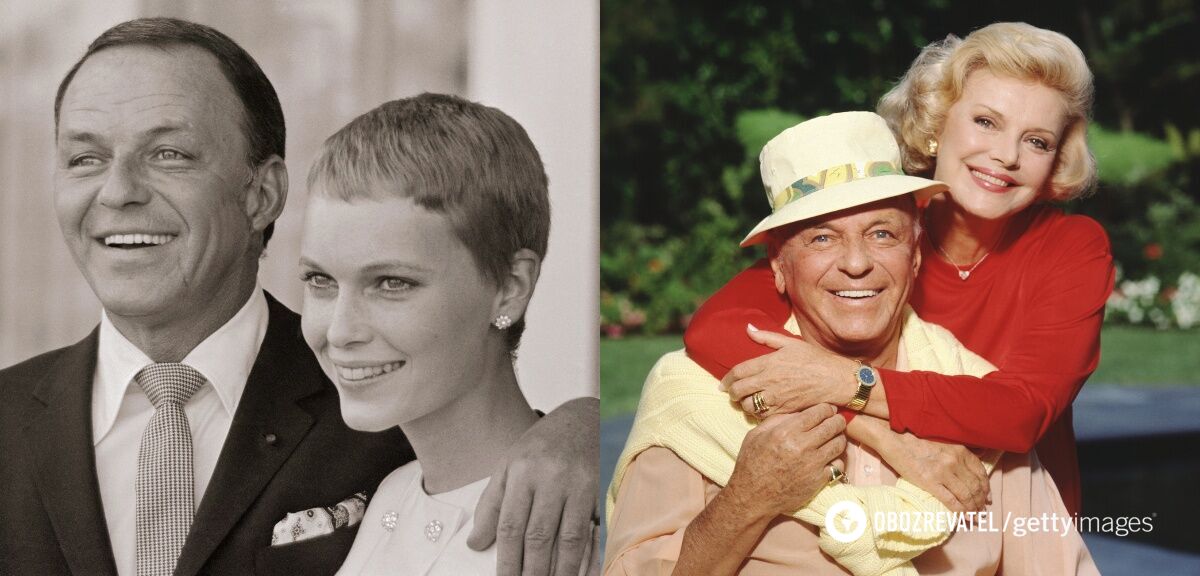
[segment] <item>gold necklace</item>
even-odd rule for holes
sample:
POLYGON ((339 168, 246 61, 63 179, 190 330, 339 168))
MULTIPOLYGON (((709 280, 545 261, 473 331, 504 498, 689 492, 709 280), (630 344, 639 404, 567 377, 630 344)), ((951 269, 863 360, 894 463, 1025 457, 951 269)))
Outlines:
MULTIPOLYGON (((928 210, 924 213, 923 218, 926 230, 930 231, 929 236, 930 243, 938 252, 942 254, 945 258, 956 270, 961 280, 965 282, 979 265, 987 258, 995 247, 994 245, 977 261, 967 269, 965 270, 954 261, 952 257, 936 243, 932 235, 932 228, 929 224, 928 219, 928 210)), ((997 239, 996 244, 1003 236, 1003 230, 997 239)))
POLYGON ((933 241, 932 234, 930 237, 930 241, 934 246, 947 260, 957 271, 959 276, 962 281, 966 281, 974 270, 990 255, 990 251, 988 252, 967 270, 963 270, 950 256, 935 243, 933 241))

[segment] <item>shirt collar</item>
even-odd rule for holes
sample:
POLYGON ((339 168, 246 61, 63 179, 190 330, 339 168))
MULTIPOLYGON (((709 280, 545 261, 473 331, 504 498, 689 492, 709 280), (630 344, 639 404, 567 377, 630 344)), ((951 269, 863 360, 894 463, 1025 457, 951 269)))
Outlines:
MULTIPOLYGON (((234 414, 266 333, 269 314, 266 298, 257 282, 250 298, 232 318, 194 348, 182 361, 202 374, 214 390, 230 417, 234 414)), ((147 355, 116 329, 106 313, 102 311, 93 395, 93 440, 97 443, 109 432, 114 425, 124 397, 128 394, 138 372, 153 362, 147 355)), ((131 393, 144 394, 138 386, 131 393)))

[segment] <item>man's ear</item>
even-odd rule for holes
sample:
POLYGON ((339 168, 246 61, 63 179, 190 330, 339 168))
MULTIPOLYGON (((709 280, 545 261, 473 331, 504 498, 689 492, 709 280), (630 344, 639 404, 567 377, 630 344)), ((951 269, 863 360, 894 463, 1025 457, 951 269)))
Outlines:
POLYGON ((774 277, 774 281, 777 292, 781 295, 786 295, 786 286, 782 267, 779 256, 778 251, 772 251, 776 254, 771 255, 769 259, 770 264, 774 277))
POLYGON ((922 262, 922 251, 920 247, 920 234, 924 233, 923 229, 918 235, 913 250, 913 278, 916 278, 919 274, 920 269, 922 262))
POLYGON ((262 232, 281 215, 286 201, 289 183, 285 161, 277 155, 273 155, 253 169, 252 176, 244 201, 244 209, 254 232, 262 232))
POLYGON ((533 293, 540 274, 541 258, 531 250, 523 248, 514 253, 510 259, 510 264, 506 274, 501 280, 500 286, 493 308, 493 318, 502 314, 506 315, 511 318, 514 323, 523 317, 533 293))

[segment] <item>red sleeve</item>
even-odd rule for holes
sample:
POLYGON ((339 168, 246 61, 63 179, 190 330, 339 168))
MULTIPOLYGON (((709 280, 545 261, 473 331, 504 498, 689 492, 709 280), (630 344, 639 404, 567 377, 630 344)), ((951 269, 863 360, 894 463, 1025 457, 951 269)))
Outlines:
MULTIPOLYGON (((698 309, 683 336, 688 356, 717 378, 723 378, 728 371, 741 362, 769 353, 772 349, 752 341, 746 334, 746 324, 752 324, 761 329, 785 333, 784 325, 790 316, 790 303, 775 289, 774 278, 768 260, 761 259, 735 277, 712 296, 698 309)), ((847 423, 858 413, 842 407, 839 411, 847 423)))
POLYGON ((1058 256, 1044 260, 1045 272, 1029 277, 1041 279, 1020 296, 1033 302, 1021 310, 1029 319, 1025 333, 1019 334, 998 370, 982 378, 942 375, 930 372, 903 372, 880 370, 888 400, 891 427, 898 432, 909 431, 922 438, 937 438, 960 443, 1017 452, 1029 452, 1050 427, 1071 404, 1082 386, 1098 365, 1100 354, 1100 333, 1106 302, 1114 284, 1114 268, 1107 236, 1095 221, 1085 220, 1086 225, 1058 234, 1052 240, 1059 246, 1058 256))
POLYGON ((773 274, 766 259, 761 259, 736 276, 707 300, 695 313, 684 334, 684 341, 689 357, 717 378, 723 378, 732 367, 742 362, 772 352, 771 348, 755 343, 746 334, 746 324, 750 323, 761 329, 782 332, 790 314, 789 302, 775 290, 773 274))

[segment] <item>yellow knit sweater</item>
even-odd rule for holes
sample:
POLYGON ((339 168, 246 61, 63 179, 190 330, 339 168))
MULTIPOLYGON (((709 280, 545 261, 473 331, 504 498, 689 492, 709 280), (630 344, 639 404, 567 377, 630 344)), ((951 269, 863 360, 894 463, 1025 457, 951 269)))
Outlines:
MULTIPOLYGON (((617 465, 607 498, 607 513, 610 520, 625 470, 637 454, 652 446, 667 447, 696 470, 721 487, 730 479, 743 438, 758 423, 731 402, 729 396, 718 389, 719 381, 680 351, 663 355, 648 375, 632 429, 617 465)), ((895 486, 858 486, 839 484, 826 486, 802 509, 791 514, 799 520, 820 527, 820 548, 856 576, 895 576, 917 574, 909 560, 944 541, 952 532, 875 532, 869 520, 861 538, 843 543, 830 536, 825 528, 825 516, 830 507, 841 501, 855 502, 866 511, 868 520, 878 512, 919 513, 948 511, 940 501, 902 478, 895 486)), ((995 370, 987 361, 963 347, 948 330, 921 320, 911 308, 905 307, 901 338, 909 369, 945 374, 982 376, 995 370)), ((983 460, 988 473, 1000 455, 997 451, 983 460)), ((796 332, 794 318, 787 329, 796 332)))

